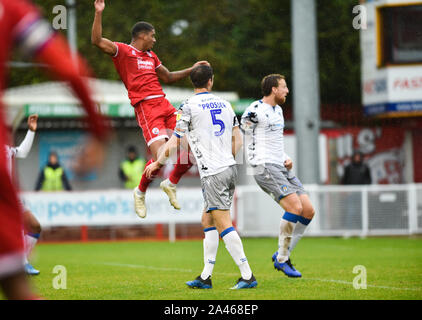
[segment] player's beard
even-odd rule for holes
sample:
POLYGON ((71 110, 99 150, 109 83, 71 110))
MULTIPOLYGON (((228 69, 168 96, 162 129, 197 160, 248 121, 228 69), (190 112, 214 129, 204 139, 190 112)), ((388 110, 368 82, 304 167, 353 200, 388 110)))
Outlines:
POLYGON ((281 97, 283 98, 277 99, 276 103, 277 101, 277 105, 281 105, 285 103, 286 99, 286 97, 281 97))

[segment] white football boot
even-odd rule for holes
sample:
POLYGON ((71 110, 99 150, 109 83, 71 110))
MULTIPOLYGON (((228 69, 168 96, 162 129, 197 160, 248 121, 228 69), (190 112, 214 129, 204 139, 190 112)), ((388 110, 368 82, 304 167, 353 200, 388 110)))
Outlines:
POLYGON ((141 218, 145 218, 147 213, 146 207, 145 204, 145 194, 139 195, 137 191, 138 191, 138 187, 134 187, 136 188, 133 191, 134 199, 134 203, 135 213, 141 218))
POLYGON ((181 207, 180 206, 177 200, 176 195, 176 186, 171 186, 168 178, 160 183, 160 188, 166 193, 169 198, 170 203, 175 209, 180 210, 181 207))

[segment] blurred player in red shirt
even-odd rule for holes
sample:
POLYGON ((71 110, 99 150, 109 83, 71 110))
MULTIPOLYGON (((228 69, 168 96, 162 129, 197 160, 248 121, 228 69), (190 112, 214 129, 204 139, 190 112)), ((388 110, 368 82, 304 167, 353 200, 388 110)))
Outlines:
MULTIPOLYGON (((88 141, 79 158, 75 167, 81 173, 87 172, 102 163, 104 156, 104 142, 108 134, 108 129, 102 117, 97 113, 94 102, 90 99, 90 92, 81 75, 83 65, 82 61, 75 62, 65 40, 51 29, 49 23, 41 18, 37 9, 26 0, 0 0, 0 96, 5 87, 6 65, 13 47, 17 47, 27 56, 49 66, 49 71, 55 75, 61 80, 67 81, 79 98, 88 116, 89 125, 93 137, 88 141)), ((0 262, 0 286, 8 299, 29 299, 34 298, 24 272, 24 247, 22 233, 22 210, 18 202, 17 191, 12 183, 8 170, 4 145, 9 144, 9 138, 4 117, 4 108, 0 105, 0 262)))
MULTIPOLYGON (((176 110, 166 98, 159 80, 165 83, 173 83, 188 76, 194 67, 204 64, 209 65, 207 61, 199 61, 191 67, 180 71, 170 72, 161 62, 155 53, 151 50, 156 42, 154 26, 146 22, 137 22, 132 29, 132 40, 130 44, 114 42, 102 37, 102 13, 105 7, 105 0, 94 0, 95 14, 92 30, 91 40, 93 44, 112 57, 115 67, 128 91, 128 95, 135 112, 136 119, 143 132, 144 138, 153 156, 151 160, 147 162, 146 167, 157 158, 159 150, 171 136, 176 124, 176 110)), ((184 173, 192 166, 186 154, 181 154, 168 178, 159 185, 168 194, 171 205, 176 209, 180 209, 176 196, 176 185, 184 173)), ((143 175, 138 187, 134 188, 135 212, 142 218, 146 217, 145 194, 148 186, 152 180, 143 175)), ((158 169, 154 174, 158 173, 158 169)))

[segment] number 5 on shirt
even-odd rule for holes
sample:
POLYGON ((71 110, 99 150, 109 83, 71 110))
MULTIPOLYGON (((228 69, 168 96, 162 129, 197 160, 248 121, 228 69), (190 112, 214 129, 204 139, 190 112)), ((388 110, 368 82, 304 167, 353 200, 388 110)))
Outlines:
POLYGON ((217 125, 220 126, 220 130, 215 132, 214 133, 215 136, 219 136, 223 134, 225 130, 225 125, 223 121, 219 119, 216 118, 216 115, 223 113, 221 109, 213 109, 215 110, 210 110, 211 118, 212 116, 212 121, 213 125, 217 125))

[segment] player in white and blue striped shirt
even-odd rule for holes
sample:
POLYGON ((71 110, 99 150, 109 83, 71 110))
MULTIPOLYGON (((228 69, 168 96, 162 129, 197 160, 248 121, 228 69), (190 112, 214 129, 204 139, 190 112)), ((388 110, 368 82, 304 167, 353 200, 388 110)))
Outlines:
POLYGON ((289 92, 284 76, 277 74, 272 74, 263 78, 261 85, 263 99, 254 102, 245 110, 241 120, 241 126, 245 133, 247 158, 254 171, 254 177, 258 185, 268 194, 285 210, 280 223, 279 248, 272 258, 275 269, 283 271, 288 277, 301 277, 301 273, 294 268, 290 260, 290 254, 314 216, 314 210, 310 200, 298 178, 291 173, 292 162, 285 152, 284 147, 284 122, 283 111, 281 107, 284 103, 289 92))
POLYGON ((230 103, 210 93, 213 83, 212 67, 203 65, 194 68, 190 76, 195 89, 195 95, 186 101, 180 109, 174 134, 164 147, 157 160, 148 166, 145 170, 147 177, 160 167, 181 142, 181 138, 186 135, 191 149, 196 159, 200 174, 204 200, 204 211, 202 217, 202 224, 204 228, 204 269, 200 276, 193 280, 186 283, 189 287, 205 289, 212 287, 211 277, 216 258, 220 235, 224 242, 228 251, 239 268, 241 277, 232 289, 238 289, 253 288, 257 286, 257 282, 252 272, 243 249, 242 241, 232 224, 230 212, 237 174, 235 156, 242 144, 242 137, 237 119, 230 103))
MULTIPOLYGON (((32 266, 29 262, 30 255, 40 236, 41 231, 41 227, 39 222, 29 209, 25 207, 21 199, 21 204, 23 208, 24 236, 24 244, 25 252, 24 261, 25 272, 29 275, 38 275, 40 272, 32 266)), ((28 130, 26 136, 19 146, 15 147, 5 145, 7 161, 8 161, 7 165, 10 177, 12 177, 12 163, 15 158, 26 158, 32 147, 37 127, 37 123, 38 115, 35 114, 28 117, 28 130)))

